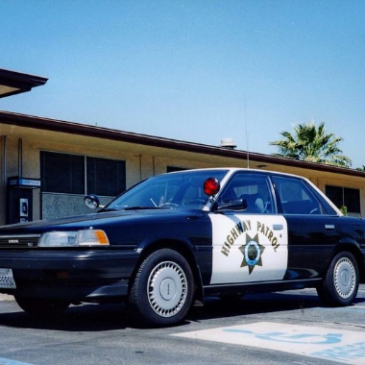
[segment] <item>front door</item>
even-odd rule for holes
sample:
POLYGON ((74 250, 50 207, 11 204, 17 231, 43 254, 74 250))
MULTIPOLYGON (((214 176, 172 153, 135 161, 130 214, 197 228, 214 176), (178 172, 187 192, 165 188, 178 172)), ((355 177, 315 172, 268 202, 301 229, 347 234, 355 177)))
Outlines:
POLYGON ((212 224, 212 274, 210 284, 244 283, 262 281, 282 280, 286 272, 288 259, 288 227, 285 218, 281 215, 275 214, 277 209, 273 197, 272 186, 266 173, 243 171, 236 173, 227 185, 219 198, 218 203, 224 205, 228 200, 245 199, 247 203, 247 209, 243 211, 235 211, 213 212, 209 214, 212 224))
POLYGON ((261 215, 257 214, 253 215, 247 214, 228 213, 224 215, 220 214, 213 214, 210 216, 213 227, 213 260, 211 284, 238 283, 244 283, 260 281, 282 280, 287 270, 288 252, 287 241, 288 243, 288 234, 287 223, 283 216, 275 215, 261 215))

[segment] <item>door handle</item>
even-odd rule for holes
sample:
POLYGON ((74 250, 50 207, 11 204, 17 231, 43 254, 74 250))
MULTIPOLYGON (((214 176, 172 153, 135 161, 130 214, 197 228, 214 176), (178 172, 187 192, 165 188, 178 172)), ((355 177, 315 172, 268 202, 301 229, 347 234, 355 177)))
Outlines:
POLYGON ((326 224, 325 227, 326 230, 334 230, 335 229, 335 225, 331 224, 326 224))
POLYGON ((273 230, 276 231, 282 230, 283 229, 283 225, 281 224, 274 224, 273 226, 273 230))

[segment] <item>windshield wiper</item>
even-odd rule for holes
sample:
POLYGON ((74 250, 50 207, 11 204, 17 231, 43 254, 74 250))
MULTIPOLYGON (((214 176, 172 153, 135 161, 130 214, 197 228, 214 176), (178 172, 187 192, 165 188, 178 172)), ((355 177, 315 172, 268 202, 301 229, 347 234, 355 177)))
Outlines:
POLYGON ((125 207, 120 209, 123 210, 135 210, 152 209, 159 209, 159 207, 143 206, 132 206, 130 207, 125 207))
POLYGON ((140 210, 147 210, 166 209, 171 209, 171 206, 167 205, 166 205, 158 207, 159 206, 135 206, 116 208, 108 208, 100 210, 99 212, 119 211, 140 210))

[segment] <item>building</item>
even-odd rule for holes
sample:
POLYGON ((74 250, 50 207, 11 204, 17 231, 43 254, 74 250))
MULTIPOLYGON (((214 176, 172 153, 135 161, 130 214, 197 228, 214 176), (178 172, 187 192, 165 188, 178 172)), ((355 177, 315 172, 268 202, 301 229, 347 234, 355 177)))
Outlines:
MULTIPOLYGON (((83 199, 86 194, 98 194, 104 204, 122 191, 149 176, 180 169, 226 166, 246 167, 278 171, 296 174, 307 177, 329 196, 339 206, 346 206, 350 215, 360 216, 365 213, 365 173, 351 169, 294 160, 238 150, 224 146, 214 146, 134 133, 65 121, 4 111, 0 111, 0 198, 3 203, 0 207, 0 225, 22 221, 55 218, 90 212, 84 205, 83 199)), ((0 98, 18 93, 28 91, 37 86, 44 85, 47 79, 0 69, 0 98)))

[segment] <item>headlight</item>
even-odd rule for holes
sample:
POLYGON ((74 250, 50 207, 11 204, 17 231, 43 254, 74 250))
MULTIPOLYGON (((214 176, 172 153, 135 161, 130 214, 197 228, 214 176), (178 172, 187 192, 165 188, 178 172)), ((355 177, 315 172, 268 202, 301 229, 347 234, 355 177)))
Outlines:
POLYGON ((41 236, 38 246, 41 247, 67 247, 86 246, 90 246, 109 245, 109 241, 107 236, 105 232, 102 230, 87 229, 89 230, 69 231, 53 231, 45 233, 41 236))

